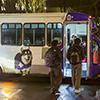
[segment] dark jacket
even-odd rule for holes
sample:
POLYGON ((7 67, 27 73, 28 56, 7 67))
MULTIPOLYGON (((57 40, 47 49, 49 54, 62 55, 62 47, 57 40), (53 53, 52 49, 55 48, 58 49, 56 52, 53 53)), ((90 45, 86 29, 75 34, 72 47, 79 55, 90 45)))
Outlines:
POLYGON ((56 67, 61 64, 61 53, 58 47, 51 47, 51 49, 50 47, 46 53, 45 52, 45 57, 44 57, 46 65, 46 66, 51 67, 56 67))
POLYGON ((70 47, 69 48, 67 52, 67 56, 66 54, 68 60, 70 61, 70 56, 74 49, 74 47, 78 48, 79 50, 80 59, 80 63, 81 63, 83 56, 83 54, 81 46, 76 44, 72 44, 74 45, 70 47))

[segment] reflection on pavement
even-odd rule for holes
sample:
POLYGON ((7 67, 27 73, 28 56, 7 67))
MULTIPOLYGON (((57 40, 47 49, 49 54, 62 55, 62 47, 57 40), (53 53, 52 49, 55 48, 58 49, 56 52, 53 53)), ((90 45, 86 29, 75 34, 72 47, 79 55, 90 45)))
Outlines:
POLYGON ((11 98, 17 94, 22 91, 22 89, 18 89, 16 84, 15 84, 11 82, 3 82, 5 83, 0 83, 0 88, 1 86, 0 91, 0 100, 11 100, 11 98))
POLYGON ((62 92, 58 95, 54 95, 54 94, 52 95, 49 90, 50 90, 50 84, 46 83, 36 82, 37 83, 33 82, 29 82, 25 81, 20 83, 21 82, 15 82, 15 84, 12 80, 12 82, 0 82, 0 100, 100 100, 96 98, 100 98, 100 85, 96 86, 98 85, 81 85, 81 93, 78 95, 75 94, 71 85, 69 84, 61 84, 60 89, 59 87, 59 91, 62 92))

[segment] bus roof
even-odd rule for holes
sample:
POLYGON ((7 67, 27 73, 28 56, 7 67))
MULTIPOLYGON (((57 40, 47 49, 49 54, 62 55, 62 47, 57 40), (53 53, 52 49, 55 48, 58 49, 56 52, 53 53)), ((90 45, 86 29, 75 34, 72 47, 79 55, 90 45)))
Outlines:
POLYGON ((65 21, 87 21, 88 19, 88 15, 84 13, 76 12, 69 12, 66 16, 65 21))
POLYGON ((4 14, 0 14, 0 22, 10 22, 8 21, 13 22, 13 21, 20 22, 25 22, 23 21, 28 22, 46 22, 44 23, 49 22, 63 22, 65 18, 66 13, 14 13, 8 14, 2 13, 4 14))

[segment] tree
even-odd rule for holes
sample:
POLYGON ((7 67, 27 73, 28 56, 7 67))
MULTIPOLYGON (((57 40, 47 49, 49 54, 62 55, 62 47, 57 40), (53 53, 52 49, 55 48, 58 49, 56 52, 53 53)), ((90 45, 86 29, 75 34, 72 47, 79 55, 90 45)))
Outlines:
POLYGON ((27 13, 30 12, 34 13, 35 12, 39 12, 43 11, 45 2, 45 0, 18 0, 17 4, 19 5, 20 10, 27 12, 27 13))
POLYGON ((16 8, 15 10, 15 4, 17 0, 5 0, 4 3, 4 5, 6 12, 10 12, 11 13, 15 12, 16 8))
POLYGON ((16 12, 25 12, 29 13, 32 12, 30 13, 39 12, 43 12, 44 11, 45 1, 47 0, 0 0, 0 9, 1 7, 0 11, 3 12, 13 13, 16 12))

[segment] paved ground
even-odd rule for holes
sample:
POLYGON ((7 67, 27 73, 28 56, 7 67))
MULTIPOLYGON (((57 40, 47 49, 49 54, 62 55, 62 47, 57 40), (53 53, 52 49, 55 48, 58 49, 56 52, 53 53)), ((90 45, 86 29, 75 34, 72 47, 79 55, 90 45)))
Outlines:
POLYGON ((88 86, 84 85, 86 86, 82 85, 81 88, 81 93, 77 95, 73 92, 72 87, 67 85, 62 85, 60 88, 61 92, 62 92, 60 96, 57 100, 97 100, 98 96, 97 98, 96 92, 99 91, 99 86, 88 86))
POLYGON ((82 85, 81 88, 81 93, 79 95, 75 95, 71 87, 72 86, 70 86, 67 84, 62 84, 60 88, 59 89, 60 93, 61 92, 60 96, 50 94, 50 88, 49 83, 35 83, 37 82, 33 83, 35 82, 31 83, 33 82, 29 83, 30 82, 23 83, 25 82, 19 83, 13 82, 7 81, 9 82, 0 82, 0 100, 95 100, 100 100, 100 98, 98 99, 97 98, 97 91, 99 91, 100 87, 100 86, 94 86, 96 85, 92 86, 94 85, 90 86, 82 85))
POLYGON ((4 76, 6 77, 0 77, 0 100, 100 100, 100 85, 96 85, 95 83, 96 79, 93 83, 95 84, 89 85, 91 84, 86 85, 82 84, 81 87, 81 93, 79 95, 75 95, 70 84, 66 82, 67 83, 62 83, 59 89, 59 90, 61 93, 60 92, 60 96, 50 94, 50 86, 49 82, 42 77, 42 80, 41 77, 36 79, 35 81, 33 80, 34 78, 33 76, 29 77, 18 77, 20 76, 16 77, 14 76, 10 77, 4 76))

